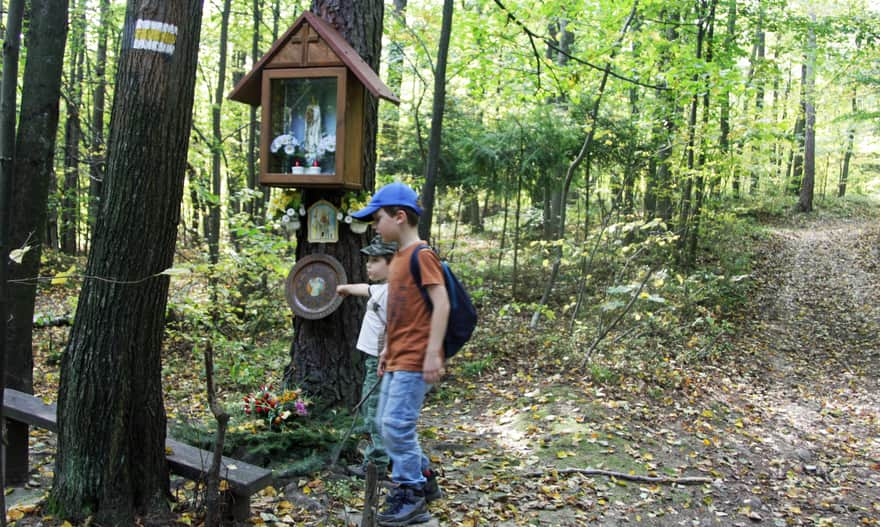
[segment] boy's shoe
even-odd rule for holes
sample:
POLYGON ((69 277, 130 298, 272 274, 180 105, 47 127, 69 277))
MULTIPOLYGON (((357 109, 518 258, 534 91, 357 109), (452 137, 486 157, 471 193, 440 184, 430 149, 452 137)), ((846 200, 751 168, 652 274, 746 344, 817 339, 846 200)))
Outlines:
POLYGON ((431 469, 423 470, 423 474, 426 478, 426 482, 424 486, 424 495, 426 503, 430 503, 443 497, 443 493, 439 486, 437 479, 436 472, 431 469))
POLYGON ((402 485, 392 490, 386 501, 386 508, 377 514, 376 520, 381 527, 401 527, 430 521, 432 515, 428 512, 423 489, 402 485))

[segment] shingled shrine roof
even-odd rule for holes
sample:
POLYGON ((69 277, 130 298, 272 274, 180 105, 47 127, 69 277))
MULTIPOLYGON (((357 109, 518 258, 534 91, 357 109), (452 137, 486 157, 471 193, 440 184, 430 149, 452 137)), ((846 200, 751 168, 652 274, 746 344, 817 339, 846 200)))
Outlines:
POLYGON ((266 69, 313 67, 346 66, 374 96, 385 99, 397 105, 401 102, 382 81, 377 74, 360 56, 337 30, 321 18, 307 10, 296 21, 287 32, 275 42, 249 73, 242 78, 228 96, 229 99, 257 106, 261 103, 262 71, 266 69))

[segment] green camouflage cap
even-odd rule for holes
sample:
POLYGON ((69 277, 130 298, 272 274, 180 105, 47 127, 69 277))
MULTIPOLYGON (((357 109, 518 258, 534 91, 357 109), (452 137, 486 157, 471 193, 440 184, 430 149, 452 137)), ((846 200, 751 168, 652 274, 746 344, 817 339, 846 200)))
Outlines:
POLYGON ((360 252, 369 256, 376 256, 393 255, 397 250, 398 246, 396 242, 384 242, 380 235, 376 235, 368 246, 362 248, 360 252))

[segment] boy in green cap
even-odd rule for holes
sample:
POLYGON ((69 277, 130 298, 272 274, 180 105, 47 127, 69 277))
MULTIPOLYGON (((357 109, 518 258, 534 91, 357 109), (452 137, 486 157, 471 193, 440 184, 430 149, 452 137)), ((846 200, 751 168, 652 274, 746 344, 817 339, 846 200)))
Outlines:
POLYGON ((365 369, 361 399, 367 397, 362 406, 363 429, 370 434, 371 443, 365 450, 363 464, 348 467, 351 474, 364 478, 366 465, 371 462, 377 467, 380 479, 385 477, 389 461, 389 457, 384 447, 376 416, 381 390, 376 386, 378 382, 378 356, 385 344, 387 317, 387 281, 390 262, 397 249, 397 243, 384 242, 380 236, 375 236, 369 245, 362 248, 360 252, 368 257, 366 266, 368 278, 372 283, 346 284, 337 286, 337 294, 369 297, 356 348, 366 354, 365 369))

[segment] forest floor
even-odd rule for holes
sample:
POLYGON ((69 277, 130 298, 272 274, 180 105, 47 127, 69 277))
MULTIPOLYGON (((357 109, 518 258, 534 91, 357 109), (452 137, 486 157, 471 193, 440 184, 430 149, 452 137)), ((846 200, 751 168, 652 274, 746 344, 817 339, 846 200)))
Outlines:
MULTIPOLYGON (((772 525, 847 526, 880 525, 880 251, 880 226, 875 218, 841 218, 815 217, 770 225, 751 275, 753 294, 718 347, 727 351, 715 361, 675 365, 683 379, 675 390, 655 390, 632 378, 598 384, 566 360, 540 349, 518 347, 503 356, 481 358, 477 349, 455 359, 462 362, 428 398, 420 427, 423 446, 439 467, 444 498, 430 505, 439 526, 583 525, 716 526, 772 525), (604 469, 619 477, 566 472, 570 469, 604 469), (690 477, 706 478, 707 484, 683 484, 673 480, 690 477), (633 481, 632 476, 667 477, 666 481, 633 481)), ((356 480, 324 473, 268 489, 252 499, 253 525, 358 525, 364 487, 356 480)), ((37 494, 51 482, 53 436, 36 431, 32 438, 33 489, 37 494)), ((58 525, 24 500, 20 525, 58 525)), ((515 344, 517 329, 496 320, 491 332, 515 344)), ((189 525, 198 522, 184 506, 177 521, 189 525)), ((53 380, 50 366, 40 365, 43 379, 53 380)))
POLYGON ((433 400, 425 414, 425 426, 437 436, 424 443, 444 464, 443 487, 449 497, 434 508, 436 515, 450 524, 477 525, 756 525, 880 525, 880 226, 874 219, 813 219, 794 225, 773 225, 754 270, 755 293, 725 347, 729 351, 718 363, 687 368, 686 389, 671 396, 650 397, 623 381, 618 389, 601 389, 528 353, 456 391, 454 400, 433 400), (709 477, 710 485, 638 483, 621 479, 553 472, 568 467, 596 467, 634 474, 709 477))

